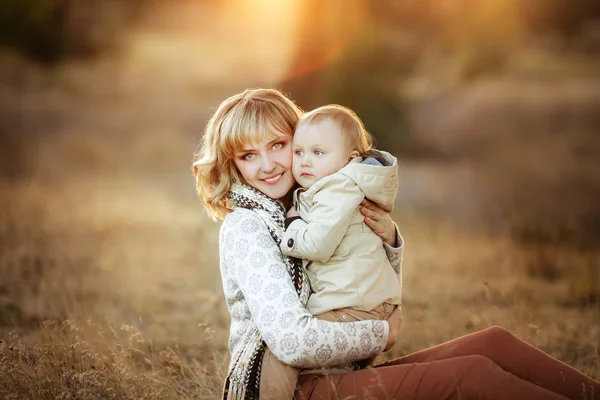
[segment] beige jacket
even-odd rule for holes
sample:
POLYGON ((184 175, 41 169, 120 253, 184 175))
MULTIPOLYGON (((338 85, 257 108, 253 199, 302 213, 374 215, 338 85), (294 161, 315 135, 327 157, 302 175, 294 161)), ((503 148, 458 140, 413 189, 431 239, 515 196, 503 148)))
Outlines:
POLYGON ((360 203, 366 197, 388 211, 392 211, 398 188, 398 166, 396 158, 385 152, 377 152, 377 158, 384 165, 366 165, 360 157, 355 158, 341 170, 316 182, 308 190, 298 189, 294 194, 294 201, 301 219, 293 220, 285 231, 280 246, 283 254, 308 260, 305 264, 313 292, 306 307, 314 315, 340 308, 352 307, 365 311, 369 311, 385 301, 400 305, 401 289, 401 270, 395 271, 391 266, 386 256, 382 241, 364 222, 364 217, 359 210, 360 203))

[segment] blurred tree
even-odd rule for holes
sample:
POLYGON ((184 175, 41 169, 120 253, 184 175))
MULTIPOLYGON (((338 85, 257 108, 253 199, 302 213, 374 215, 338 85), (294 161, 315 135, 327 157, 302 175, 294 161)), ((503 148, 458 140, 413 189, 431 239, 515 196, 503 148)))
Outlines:
POLYGON ((298 45, 295 58, 289 66, 291 78, 283 82, 283 88, 302 108, 309 109, 329 103, 337 103, 353 109, 363 121, 368 130, 374 135, 381 147, 394 152, 409 152, 410 140, 404 104, 399 87, 412 65, 402 54, 392 49, 392 44, 386 37, 386 28, 377 24, 373 19, 373 11, 369 2, 348 2, 340 0, 327 2, 326 5, 314 0, 304 1, 304 9, 298 34, 298 45))
POLYGON ((31 58, 44 63, 52 63, 71 56, 93 56, 108 48, 114 43, 121 28, 133 18, 147 0, 88 0, 84 1, 70 0, 0 0, 0 46, 14 48, 31 58))
POLYGON ((28 1, 16 0, 0 0, 0 45, 14 47, 33 58, 45 62, 52 62, 62 57, 64 50, 64 29, 66 18, 67 0, 32 0, 28 1))
POLYGON ((593 20, 600 21, 600 1, 594 0, 519 0, 519 6, 529 29, 533 34, 542 35, 549 33, 557 33, 564 36, 573 36, 577 35, 582 27, 587 21, 593 20))

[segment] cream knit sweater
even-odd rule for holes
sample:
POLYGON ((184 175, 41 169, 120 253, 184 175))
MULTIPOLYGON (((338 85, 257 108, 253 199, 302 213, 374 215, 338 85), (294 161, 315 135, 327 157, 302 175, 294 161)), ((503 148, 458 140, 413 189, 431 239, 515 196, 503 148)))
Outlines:
MULTIPOLYGON (((284 363, 301 368, 330 367, 368 358, 381 352, 387 343, 389 328, 386 321, 365 321, 349 323, 336 323, 315 319, 300 302, 284 263, 279 247, 271 237, 265 223, 255 211, 248 209, 236 208, 223 222, 220 232, 220 266, 224 292, 231 319, 229 345, 233 361, 239 355, 248 339, 247 334, 251 325, 256 325, 266 343, 275 356, 284 363)), ((385 245, 386 253, 393 268, 399 271, 402 257, 402 248, 395 249, 385 245)))

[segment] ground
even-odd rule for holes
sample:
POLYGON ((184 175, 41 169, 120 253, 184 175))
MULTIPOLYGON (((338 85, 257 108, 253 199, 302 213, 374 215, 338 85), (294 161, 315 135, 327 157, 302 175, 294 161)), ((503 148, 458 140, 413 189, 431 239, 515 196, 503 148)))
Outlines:
MULTIPOLYGON (((227 343, 229 319, 222 294, 217 255, 219 223, 209 220, 196 196, 189 166, 207 117, 222 98, 244 88, 244 81, 215 84, 215 74, 189 85, 180 77, 151 81, 155 70, 136 68, 135 62, 74 62, 52 72, 35 66, 14 68, 17 58, 8 58, 0 90, 1 118, 4 126, 0 191, 0 398, 219 398, 228 361, 227 343)), ((498 193, 490 183, 499 171, 475 159, 455 155, 445 159, 400 159, 400 196, 393 215, 405 239, 403 308, 406 317, 398 343, 385 358, 405 354, 493 325, 501 325, 523 339, 592 376, 600 379, 599 252, 520 244, 506 224, 487 224, 485 219, 502 220, 506 214, 493 212, 498 193)), ((409 103, 415 129, 432 140, 445 128, 464 131, 479 130, 488 121, 490 110, 504 109, 510 121, 524 108, 494 108, 494 104, 512 104, 519 88, 489 80, 409 103), (436 124, 432 124, 425 111, 444 103, 436 124), (473 97, 480 99, 475 104, 464 101, 473 97)), ((451 149, 475 146, 466 137, 446 145, 451 149)), ((543 111, 549 108, 532 97, 531 103, 543 111)), ((578 90, 587 105, 589 92, 578 90)), ((557 145, 552 157, 559 157, 561 146, 557 145)))

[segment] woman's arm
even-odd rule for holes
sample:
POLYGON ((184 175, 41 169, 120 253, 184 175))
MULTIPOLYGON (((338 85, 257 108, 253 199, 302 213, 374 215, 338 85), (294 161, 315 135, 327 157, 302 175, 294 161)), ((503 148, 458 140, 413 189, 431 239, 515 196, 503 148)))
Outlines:
POLYGON ((397 228, 389 213, 370 200, 365 199, 360 203, 361 207, 360 210, 364 217, 365 222, 382 241, 392 248, 397 247, 402 247, 402 243, 396 242, 399 235, 397 232, 397 228))
POLYGON ((390 214, 371 201, 365 199, 361 204, 360 212, 365 216, 365 222, 373 231, 378 236, 382 239, 385 252, 390 263, 397 275, 401 278, 404 241, 400 234, 397 225, 392 221, 390 214))
POLYGON ((309 368, 335 366, 366 358, 379 353, 389 344, 389 324, 385 321, 365 321, 350 323, 336 323, 316 319, 303 307, 299 300, 278 247, 269 234, 265 224, 258 215, 251 211, 237 211, 226 218, 221 231, 221 255, 224 259, 223 276, 225 288, 238 286, 243 296, 239 301, 245 301, 250 314, 265 341, 275 356, 284 363, 298 367, 309 368))

